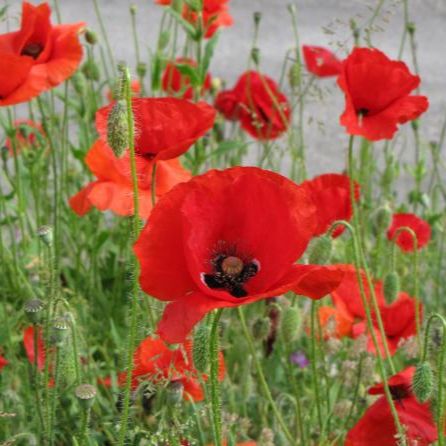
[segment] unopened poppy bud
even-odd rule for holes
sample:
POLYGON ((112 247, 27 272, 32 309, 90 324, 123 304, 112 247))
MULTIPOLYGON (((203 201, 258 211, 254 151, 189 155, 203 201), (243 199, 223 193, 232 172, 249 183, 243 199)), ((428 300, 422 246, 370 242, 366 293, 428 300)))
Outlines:
POLYGON ((254 12, 253 16, 255 25, 258 25, 260 22, 262 17, 262 13, 257 11, 255 12, 254 12))
POLYGON ((107 127, 107 142, 112 149, 116 157, 121 157, 124 153, 128 145, 129 134, 127 114, 127 106, 125 100, 117 100, 113 106, 108 116, 107 127))
POLYGON ((54 345, 61 346, 65 340, 68 333, 69 327, 68 322, 65 317, 58 317, 53 320, 51 328, 50 342, 54 345))
POLYGON ((83 409, 89 409, 92 405, 94 401, 97 391, 95 387, 89 384, 82 384, 77 386, 75 390, 75 395, 83 409))
POLYGON ((26 315, 30 321, 31 323, 36 324, 40 323, 42 321, 44 305, 43 301, 39 299, 31 299, 26 302, 24 306, 24 310, 26 315))
POLYGON ((184 391, 184 386, 182 382, 180 381, 172 381, 168 384, 167 391, 167 398, 168 402, 172 404, 176 404, 180 403, 183 397, 184 391))
POLYGON ((163 50, 168 46, 170 39, 170 32, 166 30, 165 30, 160 33, 160 34, 158 42, 158 46, 159 50, 163 50))
POLYGON ((309 256, 309 264, 325 264, 329 262, 331 256, 332 250, 332 240, 330 236, 324 235, 313 241, 311 250, 309 256))
POLYGON ((414 22, 408 22, 406 28, 408 33, 410 34, 414 34, 416 29, 416 26, 414 22))
POLYGON ((295 4, 291 3, 287 5, 288 11, 292 14, 296 13, 296 8, 295 4))
POLYGON ((97 34, 93 31, 89 29, 87 29, 85 33, 85 41, 91 45, 95 45, 98 41, 97 34))
POLYGON ((147 72, 147 66, 144 62, 140 62, 137 64, 136 71, 138 76, 142 78, 144 78, 147 72))
POLYGON ((136 14, 137 10, 137 5, 135 4, 131 4, 129 9, 131 14, 134 15, 136 14))
POLYGON ((359 40, 360 35, 360 31, 354 19, 351 19, 350 22, 350 28, 352 32, 355 42, 359 40))
POLYGON ((298 62, 294 62, 291 66, 288 73, 289 77, 289 82, 291 87, 294 88, 298 87, 300 85, 301 77, 301 66, 298 62))
POLYGON ((411 121, 411 126, 414 131, 417 131, 419 127, 419 121, 416 119, 415 119, 411 121))
POLYGON ((48 225, 43 225, 45 226, 41 226, 37 231, 37 234, 42 241, 48 246, 51 246, 53 242, 53 229, 52 227, 48 225))
POLYGON ((295 339, 298 333, 299 328, 300 324, 300 318, 299 309, 296 307, 289 307, 284 310, 281 320, 280 329, 281 333, 285 341, 291 341, 295 339))
POLYGON ((258 48, 252 48, 251 52, 251 56, 253 61, 255 64, 255 65, 259 65, 260 59, 260 49, 258 48))
POLYGON ((259 340, 263 340, 267 338, 270 332, 271 328, 271 322, 269 318, 265 317, 261 318, 258 318, 254 323, 252 327, 252 330, 254 338, 259 340))
POLYGON ((386 301, 389 304, 393 302, 397 299, 400 289, 400 280, 399 275, 394 271, 390 271, 392 272, 387 273, 384 279, 383 286, 383 290, 386 301))
POLYGON ((98 81, 100 78, 100 74, 99 69, 96 63, 93 59, 89 59, 83 64, 82 69, 82 71, 87 79, 95 81, 98 81))
POLYGON ((391 211, 388 206, 382 206, 376 210, 373 216, 373 222, 375 229, 377 233, 381 233, 387 230, 391 223, 392 218, 392 214, 391 211))
POLYGON ((424 403, 429 400, 432 394, 434 386, 434 378, 432 369, 430 365, 427 361, 425 361, 418 364, 415 373, 413 377, 412 388, 414 394, 419 402, 424 403))
POLYGON ((85 95, 86 89, 87 89, 87 85, 85 76, 81 71, 77 71, 71 78, 71 80, 73 87, 77 94, 81 96, 85 95))
POLYGON ((193 363, 196 370, 204 374, 207 370, 209 362, 209 327, 205 324, 201 324, 195 331, 194 335, 193 344, 193 352, 192 350, 193 363))

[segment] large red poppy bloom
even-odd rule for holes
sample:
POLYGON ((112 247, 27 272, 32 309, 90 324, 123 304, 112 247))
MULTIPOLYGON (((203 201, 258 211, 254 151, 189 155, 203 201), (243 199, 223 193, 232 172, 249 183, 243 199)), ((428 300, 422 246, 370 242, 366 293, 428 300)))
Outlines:
POLYGON ((398 125, 415 119, 428 109, 428 99, 423 96, 413 96, 409 94, 420 85, 420 77, 411 74, 404 62, 390 60, 386 55, 377 49, 363 48, 355 48, 343 63, 342 71, 338 79, 338 84, 345 94, 346 108, 340 119, 341 125, 345 126, 348 134, 359 135, 373 141, 392 138, 398 125))
MULTIPOLYGON (((187 58, 179 58, 167 64, 162 77, 162 85, 163 91, 171 95, 180 97, 186 99, 193 99, 193 88, 191 85, 190 77, 180 71, 177 66, 180 65, 188 65, 192 67, 198 66, 194 60, 187 58)), ((205 79, 201 92, 202 95, 211 88, 211 77, 209 73, 207 73, 205 79)))
MULTIPOLYGON (((40 124, 30 120, 22 119, 24 120, 18 120, 14 122, 15 134, 15 147, 17 154, 24 150, 34 147, 38 144, 39 140, 38 135, 45 139, 45 134, 41 125, 40 124)), ((7 138, 5 144, 10 154, 14 156, 14 152, 12 142, 10 138, 7 138)))
MULTIPOLYGON (((130 167, 130 156, 128 150, 122 158, 116 158, 111 149, 99 139, 89 151, 86 157, 86 164, 97 179, 86 186, 69 200, 70 205, 77 214, 81 216, 87 213, 93 206, 102 211, 111 210, 117 214, 124 216, 133 215, 133 186, 130 167)), ((177 184, 190 179, 191 175, 181 165, 177 158, 165 161, 158 161, 155 174, 156 182, 156 197, 159 198, 177 184)), ((151 195, 152 183, 152 173, 155 161, 136 155, 136 167, 138 179, 139 205, 139 214, 141 218, 147 218, 152 209, 152 199, 151 195)))
POLYGON ((22 8, 22 18, 20 30, 0 35, 0 105, 11 105, 29 100, 43 91, 54 87, 61 83, 73 74, 79 65, 82 55, 82 48, 78 38, 78 34, 84 23, 52 26, 50 19, 51 10, 47 2, 36 6, 23 1, 22 8))
POLYGON ((279 295, 290 290, 314 298, 321 298, 337 286, 344 273, 335 267, 295 264, 305 251, 317 224, 316 209, 306 189, 277 174, 257 168, 237 167, 221 171, 213 170, 178 186, 160 199, 135 245, 135 252, 141 264, 140 285, 147 294, 161 300, 172 301, 166 308, 157 331, 168 343, 182 342, 197 322, 208 312, 217 308, 232 307, 279 295))
MULTIPOLYGON (((137 130, 135 141, 135 151, 140 155, 156 161, 176 158, 188 150, 190 146, 212 128, 215 118, 215 109, 204 102, 194 103, 187 100, 175 98, 134 98, 132 101, 135 123, 137 130)), ((107 126, 108 116, 114 104, 110 104, 98 110, 96 117, 96 127, 102 140, 107 144, 107 126)))
MULTIPOLYGON (((192 343, 187 341, 174 349, 169 348, 165 342, 158 338, 148 337, 139 344, 134 353, 134 368, 132 374, 132 388, 136 389, 140 383, 148 380, 152 382, 157 383, 164 381, 175 382, 179 382, 183 385, 185 401, 191 398, 195 401, 200 401, 204 399, 204 392, 199 379, 204 381, 208 378, 206 374, 201 374, 194 368, 192 358, 192 343)), ((225 372, 224 359, 222 353, 219 353, 219 381, 223 380, 225 372)), ((119 375, 119 384, 124 385, 126 378, 126 372, 119 375)))
MULTIPOLYGON (((35 364, 35 358, 34 335, 34 330, 33 326, 29 326, 23 333, 23 342, 26 354, 28 359, 31 364, 35 364)), ((45 362, 45 350, 43 338, 42 331, 43 330, 39 329, 37 341, 37 367, 39 370, 43 370, 45 362)))
POLYGON ((336 76, 341 73, 342 63, 331 51, 319 46, 313 46, 303 45, 302 47, 305 63, 308 71, 318 77, 325 77, 336 76))
MULTIPOLYGON (((219 28, 232 26, 234 20, 228 11, 228 6, 229 0, 203 0, 202 21, 203 19, 204 38, 211 38, 219 28)), ((198 16, 188 5, 184 5, 183 10, 183 17, 194 25, 198 25, 198 16)), ((172 0, 155 0, 155 3, 166 6, 171 5, 172 0)))
POLYGON ((407 230, 401 230, 398 236, 394 240, 397 230, 403 227, 407 227, 413 230, 417 239, 417 248, 420 249, 427 245, 431 237, 431 229, 429 223, 414 214, 408 213, 402 213, 398 214, 394 214, 390 228, 388 230, 387 235, 388 239, 395 242, 403 251, 408 252, 415 251, 413 236, 407 230))
POLYGON ((215 105, 218 110, 222 112, 225 117, 232 120, 239 119, 243 129, 255 138, 265 140, 274 139, 280 136, 287 130, 290 123, 291 111, 287 98, 280 90, 276 82, 267 76, 254 71, 247 71, 241 76, 233 89, 222 92, 217 96, 215 105))
MULTIPOLYGON (((319 315, 322 325, 326 326, 329 319, 333 318, 336 323, 336 335, 340 337, 347 336, 356 338, 364 334, 369 337, 368 348, 369 352, 377 353, 367 327, 366 314, 362 302, 355 268, 349 264, 344 266, 345 273, 341 283, 331 294, 335 308, 329 307, 321 307, 319 315)), ((391 354, 395 353, 401 340, 416 335, 416 300, 403 291, 399 293, 396 300, 390 304, 386 304, 383 291, 383 285, 381 281, 374 281, 374 289, 386 336, 386 340, 391 354)), ((377 338, 381 354, 384 355, 383 341, 379 332, 375 313, 372 309, 372 318, 374 326, 374 331, 377 338)), ((371 302, 371 294, 365 277, 365 273, 361 272, 364 288, 367 298, 371 302)))
MULTIPOLYGON (((301 185, 307 188, 318 210, 317 216, 318 222, 314 235, 318 236, 326 233, 333 222, 337 220, 344 220, 348 221, 351 219, 353 210, 350 194, 350 180, 348 176, 340 174, 323 174, 305 182, 301 185)), ((345 226, 338 226, 332 234, 333 237, 338 237, 345 230, 345 226)), ((355 200, 358 201, 360 196, 360 190, 359 185, 355 182, 355 200)))
MULTIPOLYGON (((422 404, 417 401, 410 390, 414 367, 410 367, 388 379, 390 391, 395 402, 396 409, 401 423, 406 429, 406 438, 413 444, 420 446, 427 446, 436 441, 437 437, 436 427, 431 412, 429 403, 422 404)), ((389 405, 385 396, 381 396, 367 410, 360 420, 349 432, 346 438, 345 446, 373 446, 378 444, 384 446, 395 446, 397 433, 389 405)), ((375 395, 384 395, 384 386, 380 384, 369 389, 369 393, 375 395)))

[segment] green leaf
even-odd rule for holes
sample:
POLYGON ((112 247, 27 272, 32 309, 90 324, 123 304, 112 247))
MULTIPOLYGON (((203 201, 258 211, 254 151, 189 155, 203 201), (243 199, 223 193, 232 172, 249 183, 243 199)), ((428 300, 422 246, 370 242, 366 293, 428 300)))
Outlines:
POLYGON ((198 68, 192 67, 191 65, 185 64, 177 64, 175 65, 178 70, 179 70, 181 74, 188 77, 192 86, 195 87, 201 85, 200 78, 198 71, 198 68))
POLYGON ((169 14, 182 26, 191 39, 196 40, 197 34, 197 32, 193 25, 192 25, 187 21, 177 12, 171 8, 167 8, 166 11, 169 14))

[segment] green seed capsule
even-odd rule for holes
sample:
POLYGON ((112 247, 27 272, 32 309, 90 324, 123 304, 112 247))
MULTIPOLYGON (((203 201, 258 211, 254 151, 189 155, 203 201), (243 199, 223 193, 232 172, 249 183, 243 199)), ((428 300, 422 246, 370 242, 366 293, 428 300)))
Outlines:
POLYGON ((85 409, 87 409, 91 407, 94 401, 97 392, 95 387, 89 384, 82 384, 77 386, 75 390, 75 394, 81 406, 85 409))
POLYGON ((91 45, 95 45, 98 41, 97 34, 93 31, 89 29, 87 29, 85 33, 85 41, 91 45))
POLYGON ((430 365, 427 361, 418 364, 413 378, 412 388, 414 393, 416 397, 419 402, 423 403, 429 400, 432 394, 434 386, 434 377, 432 369, 430 365))
POLYGON ((397 299, 400 289, 400 282, 399 275, 395 271, 391 271, 385 276, 383 286, 384 295, 387 303, 392 303, 397 299))
POLYGON ((295 88, 299 87, 301 80, 301 67, 299 63, 295 62, 290 68, 288 73, 290 86, 293 88, 295 88))
POLYGON ((33 324, 37 324, 41 322, 43 317, 44 304, 42 300, 38 299, 33 299, 27 301, 24 306, 24 311, 28 318, 33 324))
POLYGON ((382 233, 387 230, 391 223, 392 215, 391 210, 386 206, 384 206, 377 209, 373 216, 373 224, 375 229, 377 233, 382 233))
POLYGON ((41 227, 37 230, 37 234, 44 243, 48 246, 52 246, 53 242, 53 228, 49 225, 45 225, 41 227))
POLYGON ((125 100, 119 100, 115 102, 108 116, 107 127, 107 142, 112 149, 116 157, 121 157, 124 153, 128 145, 129 133, 127 118, 127 108, 125 100))
POLYGON ((332 248, 332 240, 330 236, 325 235, 318 238, 313 242, 311 251, 309 257, 309 264, 325 264, 329 262, 331 256, 332 248))

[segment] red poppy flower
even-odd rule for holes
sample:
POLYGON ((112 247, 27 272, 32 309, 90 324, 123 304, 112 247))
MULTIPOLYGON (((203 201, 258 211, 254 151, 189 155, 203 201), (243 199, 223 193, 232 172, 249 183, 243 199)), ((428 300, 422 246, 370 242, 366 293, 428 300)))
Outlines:
POLYGON ((345 126, 348 134, 359 135, 373 141, 392 138, 398 125, 415 119, 428 109, 428 99, 423 96, 410 96, 411 92, 418 87, 420 80, 419 76, 412 75, 407 67, 403 62, 390 60, 386 55, 377 49, 363 48, 355 48, 343 63, 342 70, 337 83, 344 92, 346 101, 346 108, 340 119, 341 125, 345 126))
MULTIPOLYGON (((17 153, 35 146, 38 142, 37 134, 41 135, 44 139, 45 134, 41 125, 30 120, 24 120, 18 120, 14 122, 15 132, 15 141, 16 149, 17 153)), ((12 142, 9 137, 5 143, 6 148, 7 147, 10 154, 14 156, 12 142)))
MULTIPOLYGON (((34 335, 34 330, 33 326, 29 326, 23 333, 23 342, 28 359, 31 364, 35 364, 35 358, 34 335)), ((42 329, 39 329, 38 335, 37 350, 37 367, 39 370, 43 370, 45 362, 45 350, 42 332, 42 329)))
MULTIPOLYGON (((410 367, 389 379, 388 383, 393 397, 400 422, 405 427, 406 437, 411 443, 420 446, 428 446, 437 440, 437 430, 432 415, 429 403, 422 404, 417 401, 410 389, 414 368, 410 367)), ((378 444, 384 446, 395 446, 397 442, 396 437, 397 433, 393 417, 388 403, 385 396, 381 396, 367 410, 358 422, 349 432, 346 438, 345 446, 373 446, 378 444)), ((372 387, 369 391, 370 394, 384 394, 383 384, 372 387)))
MULTIPOLYGON (((138 79, 133 79, 130 84, 130 88, 133 96, 137 97, 140 95, 141 91, 141 85, 138 79)), ((112 90, 108 90, 106 95, 108 102, 111 102, 115 100, 114 93, 112 90)))
POLYGON ((26 101, 38 95, 43 91, 54 87, 61 83, 73 74, 79 65, 82 55, 82 48, 78 38, 79 31, 85 25, 81 23, 52 26, 50 19, 51 10, 47 2, 36 6, 23 1, 22 8, 21 30, 0 35, 0 58, 1 62, 0 71, 0 105, 9 105, 26 101))
MULTIPOLYGON (((162 381, 181 382, 184 390, 184 399, 188 401, 190 397, 195 401, 200 401, 204 399, 204 393, 200 381, 199 373, 194 369, 192 358, 192 343, 187 341, 174 350, 168 347, 167 344, 160 339, 152 337, 146 337, 137 348, 134 354, 134 367, 132 375, 132 388, 136 389, 140 383, 147 379, 157 383, 162 381)), ((219 380, 223 381, 225 372, 224 359, 222 353, 219 353, 219 380)), ((124 385, 126 378, 126 373, 122 373, 119 377, 119 384, 124 385)), ((205 382, 208 377, 202 373, 201 378, 205 382)))
MULTIPOLYGON (((212 128, 216 113, 214 108, 204 102, 194 103, 183 99, 173 98, 134 98, 132 102, 137 132, 135 140, 135 147, 137 154, 156 161, 175 158, 187 151, 192 144, 212 128)), ((107 143, 107 119, 114 104, 110 104, 98 110, 96 117, 96 126, 101 139, 107 143)))
MULTIPOLYGON (((340 174, 323 174, 301 184, 307 187, 316 207, 320 210, 317 215, 318 223, 314 235, 318 236, 326 233, 332 223, 338 220, 344 220, 349 221, 352 216, 352 208, 350 196, 350 180, 348 176, 340 174)), ((332 234, 333 237, 337 237, 342 234, 345 229, 343 226, 338 226, 332 234)), ((359 185, 355 182, 355 198, 358 202, 360 195, 360 190, 359 185)))
MULTIPOLYGON (((193 99, 193 89, 190 78, 186 75, 180 72, 176 65, 188 65, 195 68, 197 66, 196 62, 188 58, 179 58, 173 62, 169 62, 166 67, 162 77, 162 86, 163 90, 170 95, 177 96, 186 99, 193 99)), ((211 88, 211 78, 210 74, 207 74, 201 92, 202 95, 211 88)))
POLYGON ((309 72, 318 77, 325 77, 336 76, 341 73, 342 63, 331 51, 319 46, 311 46, 303 45, 302 47, 305 63, 309 72))
POLYGON ((239 119, 241 123, 242 128, 255 138, 263 140, 275 139, 283 134, 288 128, 290 122, 291 110, 286 97, 280 90, 275 81, 266 76, 254 71, 247 71, 241 76, 233 89, 222 92, 218 95, 216 102, 216 108, 224 114, 227 118, 232 120, 239 119))
POLYGON ((1 355, 0 356, 0 371, 7 365, 9 364, 9 361, 5 360, 7 359, 5 358, 1 355))
MULTIPOLYGON (((70 206, 78 215, 83 216, 94 206, 102 211, 111 210, 119 215, 125 216, 133 214, 133 186, 130 168, 130 156, 128 151, 120 158, 116 158, 111 149, 99 139, 89 151, 86 157, 86 164, 97 179, 86 186, 69 200, 70 206)), ((181 182, 186 181, 191 177, 190 173, 183 168, 178 159, 157 162, 156 175, 156 197, 159 198, 175 185, 181 182)), ((152 210, 152 199, 151 195, 152 173, 154 162, 141 156, 136 156, 140 207, 140 217, 146 219, 152 210)))
POLYGON ((217 308, 232 307, 279 295, 290 290, 316 299, 324 296, 337 286, 344 273, 335 267, 295 264, 305 251, 316 225, 316 209, 306 189, 277 174, 257 168, 236 167, 222 171, 213 170, 178 186, 160 199, 135 245, 135 252, 141 264, 140 282, 143 290, 149 295, 161 300, 173 301, 166 308, 157 332, 169 343, 182 342, 194 326, 206 313, 217 308))
MULTIPOLYGON (((374 281, 374 289, 384 327, 387 343, 391 354, 395 353, 401 340, 416 335, 415 300, 404 292, 400 292, 396 300, 390 304, 385 303, 382 281, 374 281)), ((356 338, 365 334, 369 336, 368 347, 369 352, 377 353, 367 327, 365 310, 362 303, 356 272, 353 266, 346 265, 343 279, 340 285, 331 293, 336 310, 335 314, 337 319, 342 321, 351 320, 351 327, 339 331, 343 336, 347 335, 356 338)), ((381 354, 384 355, 384 348, 376 319, 376 315, 372 310, 372 318, 381 354)), ((364 272, 361 272, 365 292, 369 300, 371 299, 370 292, 364 272)))
POLYGON ((418 249, 420 249, 427 245, 431 237, 431 229, 429 224, 424 220, 414 214, 406 213, 402 213, 398 214, 394 214, 391 225, 387 233, 387 237, 390 241, 394 240, 402 251, 409 252, 414 251, 414 242, 412 236, 408 231, 401 230, 395 241, 394 238, 399 228, 407 227, 413 230, 416 236, 418 249))

